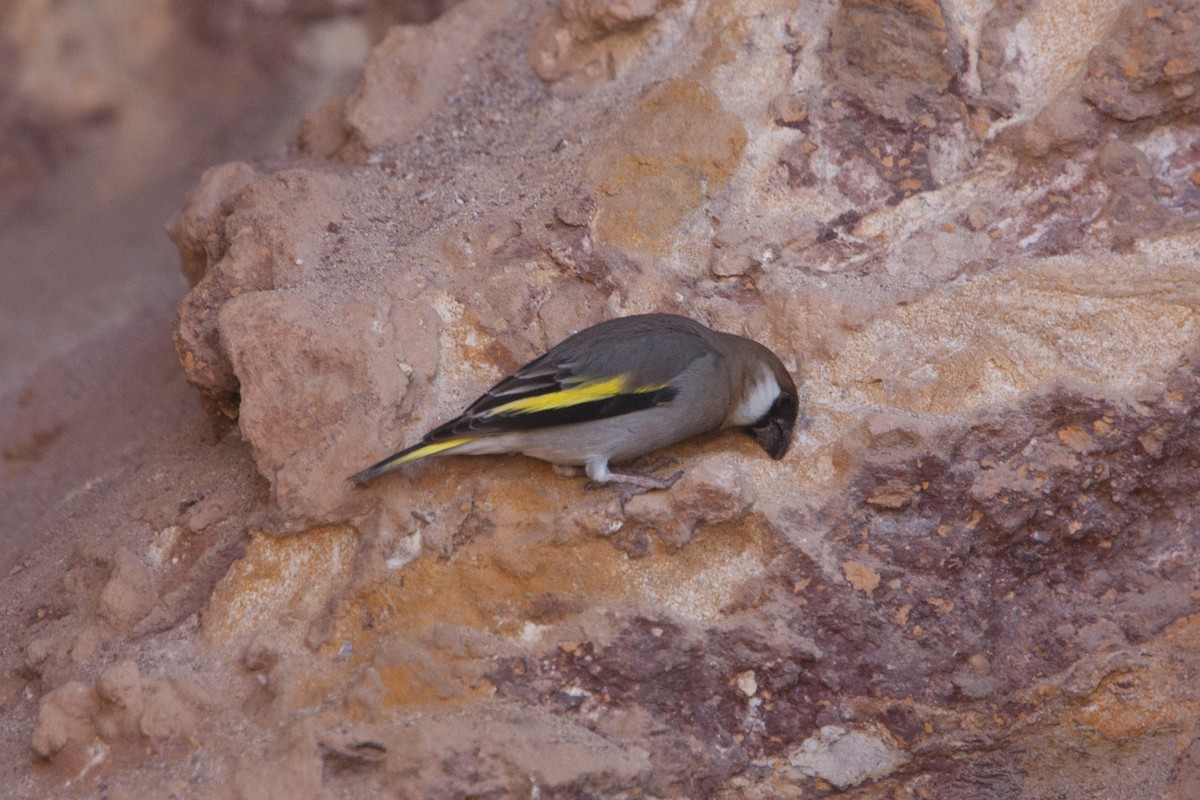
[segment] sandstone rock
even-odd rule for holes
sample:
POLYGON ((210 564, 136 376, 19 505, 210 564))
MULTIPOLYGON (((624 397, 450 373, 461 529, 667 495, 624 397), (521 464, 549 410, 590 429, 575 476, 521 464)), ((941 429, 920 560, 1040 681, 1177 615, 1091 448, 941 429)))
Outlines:
POLYGON ((591 83, 614 79, 630 70, 639 61, 651 53, 654 45, 677 32, 679 13, 668 14, 669 7, 678 5, 670 0, 561 0, 556 11, 548 13, 539 23, 528 52, 529 63, 544 81, 561 84, 568 90, 579 91, 591 83))
POLYGON ((308 800, 320 797, 322 786, 322 763, 318 756, 310 725, 299 724, 286 731, 280 741, 271 748, 273 752, 265 758, 250 753, 243 757, 231 783, 232 795, 240 800, 282 800, 289 798, 308 800))
POLYGON ((170 233, 183 254, 185 272, 193 286, 181 308, 174 341, 188 379, 213 399, 227 399, 237 392, 240 385, 218 331, 219 314, 228 300, 245 293, 292 286, 303 281, 316 265, 328 223, 341 217, 330 195, 336 193, 336 182, 304 172, 261 177, 236 164, 210 170, 188 204, 171 225, 170 233), (243 196, 243 202, 233 208, 232 195, 243 196), (195 263, 197 253, 205 253, 204 266, 195 263))
POLYGON ((183 208, 168 224, 167 233, 180 253, 181 269, 190 287, 194 287, 205 275, 211 262, 219 259, 228 244, 223 238, 222 222, 230 211, 237 193, 260 176, 251 166, 242 162, 231 162, 205 170, 196 187, 190 192, 183 208))
POLYGON ((681 547, 687 544, 701 526, 735 522, 748 512, 753 502, 753 490, 737 467, 719 456, 709 456, 690 466, 670 491, 652 492, 635 496, 625 503, 626 527, 647 530, 669 547, 681 547))
POLYGON ((147 737, 159 739, 180 735, 187 735, 197 730, 200 718, 195 707, 176 690, 169 680, 153 684, 146 693, 143 712, 139 719, 139 731, 147 737))
POLYGON ((344 704, 349 719, 371 722, 377 721, 381 714, 382 705, 387 695, 387 689, 378 671, 373 668, 366 668, 362 673, 358 681, 347 687, 344 704))
POLYGON ((81 682, 70 682, 42 696, 39 705, 37 722, 32 733, 32 744, 35 751, 44 758, 50 758, 71 744, 77 747, 86 746, 96 734, 91 719, 96 707, 96 698, 92 689, 81 682))
POLYGON ((436 349, 437 319, 427 307, 411 304, 395 307, 385 301, 368 304, 331 300, 316 302, 302 294, 283 292, 258 292, 230 300, 220 318, 219 333, 243 388, 240 415, 240 427, 254 448, 260 471, 270 479, 277 502, 288 513, 320 520, 345 500, 347 477, 373 458, 364 445, 378 437, 368 424, 372 417, 402 401, 410 381, 429 377, 415 372, 412 362, 426 361, 423 352, 436 349), (347 431, 356 431, 357 446, 344 441, 347 431), (305 419, 296 423, 295 410, 305 408, 305 419), (329 337, 339 331, 340 339, 329 337))
POLYGON ((1114 35, 1097 46, 1090 54, 1083 95, 1103 113, 1125 121, 1131 121, 1175 113, 1187 113, 1200 107, 1200 35, 1196 23, 1200 7, 1194 0, 1176 0, 1165 3, 1138 2, 1125 5, 1114 28, 1114 35))
POLYGON ((434 113, 457 87, 455 80, 463 54, 474 49, 495 24, 497 16, 469 13, 469 4, 451 10, 429 26, 395 26, 375 49, 368 60, 359 84, 346 100, 344 120, 352 138, 352 152, 364 158, 402 139, 417 129, 428 115, 434 113))
POLYGON ((865 781, 885 777, 907 762, 910 758, 885 737, 873 732, 849 730, 836 726, 825 726, 813 737, 805 741, 800 749, 789 756, 790 765, 806 774, 816 776, 828 781, 840 789, 846 789, 860 784, 865 781))
POLYGON ((502 704, 489 708, 473 725, 465 726, 451 715, 432 716, 419 725, 354 725, 319 734, 325 763, 378 762, 384 773, 393 776, 404 792, 433 797, 460 783, 460 779, 443 774, 431 756, 448 748, 469 757, 476 767, 465 781, 476 794, 557 793, 588 789, 602 793, 647 773, 652 768, 644 753, 626 752, 595 733, 546 714, 502 704))
POLYGON ((98 679, 95 687, 98 697, 111 706, 109 729, 101 732, 105 739, 113 740, 122 735, 130 735, 137 732, 139 723, 146 706, 146 698, 143 688, 143 682, 136 663, 131 660, 124 660, 104 671, 98 679))
POLYGON ((155 597, 153 591, 150 572, 135 555, 125 549, 120 549, 114 556, 114 564, 113 575, 105 585, 100 596, 100 613, 108 621, 114 624, 127 625, 141 619, 154 603, 155 597))

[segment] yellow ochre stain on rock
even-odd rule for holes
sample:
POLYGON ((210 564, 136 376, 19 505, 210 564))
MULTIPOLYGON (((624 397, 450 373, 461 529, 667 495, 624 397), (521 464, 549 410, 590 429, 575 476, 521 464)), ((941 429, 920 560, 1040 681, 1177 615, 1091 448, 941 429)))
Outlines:
POLYGON ((589 177, 600 192, 595 227, 598 237, 608 242, 661 255, 670 249, 672 234, 683 219, 724 187, 739 165, 749 137, 738 117, 724 109, 712 91, 693 80, 680 80, 662 86, 649 95, 622 125, 620 132, 588 167, 589 177))
POLYGON ((360 587, 347 606, 348 614, 339 621, 339 633, 351 640, 448 624, 510 637, 519 636, 528 624, 551 624, 595 605, 622 600, 651 601, 696 618, 711 619, 736 598, 742 583, 763 569, 766 532, 757 521, 749 520, 702 530, 690 544, 675 552, 658 551, 634 560, 602 537, 584 535, 572 541, 533 541, 528 532, 516 526, 497 529, 466 542, 449 560, 423 556, 392 579, 360 587))
POLYGON ((309 619, 322 612, 335 591, 349 578, 357 552, 357 537, 353 529, 341 526, 317 528, 297 536, 275 537, 253 530, 245 555, 235 563, 217 585, 204 618, 205 634, 214 642, 227 643, 235 638, 278 626, 281 618, 309 619))
POLYGON ((465 704, 492 694, 484 663, 469 641, 480 635, 537 644, 548 627, 595 607, 624 601, 647 602, 696 619, 715 620, 729 604, 742 600, 742 588, 760 574, 772 557, 769 528, 758 515, 701 529, 686 546, 674 550, 657 543, 643 558, 631 558, 597 528, 615 519, 604 495, 580 499, 576 483, 565 480, 561 485, 505 482, 476 492, 472 499, 479 521, 462 523, 461 542, 448 558, 428 550, 400 569, 362 565, 376 556, 361 553, 360 534, 350 527, 327 527, 284 538, 254 532, 246 553, 219 583, 204 618, 205 633, 212 642, 231 646, 230 655, 240 659, 247 644, 266 634, 282 639, 291 665, 288 707, 318 705, 340 696, 367 665, 377 671, 385 692, 379 702, 387 707, 465 704), (331 613, 319 652, 305 638, 331 613), (581 514, 576 505, 582 501, 592 506, 581 514))

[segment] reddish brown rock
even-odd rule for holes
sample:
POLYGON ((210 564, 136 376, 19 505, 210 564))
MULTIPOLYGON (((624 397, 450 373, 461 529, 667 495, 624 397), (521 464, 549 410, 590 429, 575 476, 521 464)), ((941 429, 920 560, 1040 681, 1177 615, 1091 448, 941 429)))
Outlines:
POLYGON ((852 0, 841 4, 831 25, 827 72, 830 84, 840 84, 872 113, 889 119, 913 124, 918 122, 916 115, 947 106, 945 94, 959 65, 950 60, 958 54, 958 43, 950 41, 942 10, 937 3, 926 0, 908 0, 898 3, 881 3, 874 0, 852 0))
POLYGON ((1124 121, 1132 121, 1194 111, 1200 107, 1200 6, 1195 0, 1168 0, 1168 2, 1138 2, 1126 4, 1113 30, 1113 35, 1097 46, 1089 58, 1087 76, 1083 85, 1083 95, 1103 113, 1124 121))

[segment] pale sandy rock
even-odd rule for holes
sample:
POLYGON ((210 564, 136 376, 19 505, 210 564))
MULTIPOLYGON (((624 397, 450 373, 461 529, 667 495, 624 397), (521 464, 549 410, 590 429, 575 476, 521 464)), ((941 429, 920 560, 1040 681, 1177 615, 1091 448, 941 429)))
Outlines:
POLYGON ((998 120, 991 124, 992 133, 1032 119, 1065 92, 1070 92, 1097 44, 1108 40, 1124 4, 1121 0, 1072 0, 1054 5, 1026 9, 1003 3, 989 4, 966 2, 956 5, 971 22, 964 29, 969 70, 974 61, 975 68, 967 74, 977 73, 982 93, 978 100, 1000 112, 998 120))
POLYGON ((661 257, 670 247, 674 233, 685 219, 718 193, 731 178, 748 143, 743 122, 723 108, 719 98, 707 85, 691 80, 680 80, 658 87, 636 106, 631 116, 589 163, 587 173, 601 195, 594 225, 598 238, 635 251, 644 251, 661 257))
POLYGON ((37 721, 32 733, 32 745, 36 752, 45 759, 51 757, 69 745, 85 746, 95 735, 92 717, 96 708, 96 697, 92 688, 82 683, 72 681, 44 695, 40 700, 37 721))
POLYGON ((153 605, 156 599, 153 589, 152 577, 149 568, 136 556, 125 548, 121 548, 114 555, 113 575, 105 585, 100 595, 100 613, 105 620, 113 624, 126 625, 140 620, 153 605))
POLYGON ((702 526, 734 522, 747 513, 753 502, 753 490, 749 482, 736 465, 719 456, 710 455, 691 463, 671 491, 656 491, 635 496, 625 503, 626 525, 631 529, 645 529, 670 547, 681 547, 687 544, 702 526))
MULTIPOLYGON (((332 298, 321 302, 297 292, 258 292, 230 300, 221 316, 220 335, 241 384, 240 426, 253 447, 260 471, 270 479, 278 503, 287 513, 320 520, 344 501, 348 490, 345 478, 376 457, 365 447, 379 436, 369 425, 381 411, 402 402, 411 381, 430 377, 414 373, 412 353, 430 349, 437 336, 436 317, 430 314, 415 318, 410 313, 397 331, 393 315, 405 313, 384 298, 371 303, 347 302, 332 298), (303 420, 294 418, 297 408, 305 409, 303 420), (338 340, 328 336, 336 331, 343 335, 338 340)), ((409 304, 406 310, 421 310, 409 304)))
POLYGON ((254 168, 243 162, 230 162, 206 170, 193 190, 189 193, 183 209, 168 223, 167 232, 180 253, 181 269, 190 286, 194 287, 204 276, 210 261, 220 257, 222 230, 221 222, 233 203, 238 192, 259 176, 254 168))
POLYGON ((318 105, 301 120, 297 136, 297 147, 303 152, 326 158, 334 157, 347 143, 349 134, 345 122, 347 95, 334 95, 318 105))
POLYGON ((558 84, 568 92, 581 91, 590 84, 615 79, 630 71, 643 59, 668 46, 670 41, 682 33, 681 26, 686 23, 686 4, 671 0, 561 0, 556 10, 545 15, 538 24, 528 51, 528 62, 543 80, 558 84))
MULTIPOLYGON (((400 140, 417 129, 428 115, 434 113, 458 87, 456 78, 468 58, 504 15, 473 13, 468 2, 450 10, 430 26, 395 26, 372 52, 358 85, 346 100, 344 120, 351 137, 351 151, 364 157, 400 140)), ((516 4, 508 4, 504 8, 513 9, 516 4)))
POLYGON ((887 776, 909 760, 907 755, 886 737, 880 737, 876 732, 851 730, 836 726, 825 726, 803 743, 801 748, 789 755, 789 765, 805 774, 822 778, 840 789, 856 786, 868 780, 874 780, 887 776))
POLYGON ((208 171, 201 187, 171 225, 170 233, 184 255, 185 271, 193 287, 181 306, 174 342, 188 379, 211 397, 224 401, 236 395, 240 385, 218 331, 219 314, 227 301, 246 293, 294 286, 308 280, 319 265, 319 253, 328 246, 333 235, 328 228, 342 217, 337 205, 338 183, 334 178, 301 171, 258 177, 237 164, 208 171), (203 267, 193 260, 197 253, 206 254, 203 267), (235 195, 243 199, 236 205, 231 201, 235 195), (204 209, 213 211, 205 218, 204 209))
POLYGON ((146 698, 143 689, 143 682, 137 665, 134 661, 126 659, 105 670, 97 680, 95 689, 98 696, 112 707, 112 715, 120 720, 114 731, 104 737, 110 739, 122 733, 131 733, 137 730, 137 723, 145 708, 146 698))
POLYGON ((326 764, 374 762, 405 792, 426 796, 440 795, 457 782, 438 769, 436 756, 446 745, 468 757, 476 767, 464 782, 472 793, 508 795, 579 790, 589 786, 593 791, 608 792, 653 769, 645 753, 628 752, 583 727, 541 712, 494 704, 467 727, 453 715, 435 715, 413 724, 343 726, 318 734, 326 764))
POLYGON ((138 720, 140 733, 153 739, 160 739, 174 736, 191 734, 198 729, 201 717, 197 708, 168 681, 160 681, 151 685, 145 692, 144 709, 138 720))
POLYGON ((243 756, 231 782, 232 796, 242 800, 313 800, 321 796, 322 778, 322 766, 310 725, 301 723, 290 727, 274 745, 268 755, 247 754, 243 756))
POLYGON ((24 647, 24 663, 25 667, 35 673, 40 672, 40 667, 50 656, 55 646, 55 641, 50 637, 39 637, 29 640, 24 647))
POLYGON ((388 691, 378 671, 370 666, 363 670, 358 679, 349 685, 345 693, 344 703, 345 713, 349 719, 371 722, 377 721, 381 714, 382 705, 387 697, 388 691))
POLYGON ((82 625, 72 640, 70 651, 70 660, 76 664, 84 664, 90 660, 111 636, 111 628, 109 624, 100 622, 89 622, 82 625))

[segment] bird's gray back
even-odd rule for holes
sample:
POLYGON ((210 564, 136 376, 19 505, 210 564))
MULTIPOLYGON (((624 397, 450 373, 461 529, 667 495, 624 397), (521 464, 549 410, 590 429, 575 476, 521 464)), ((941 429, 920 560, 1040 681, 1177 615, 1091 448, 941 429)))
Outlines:
POLYGON ((567 338, 535 362, 566 369, 578 377, 603 378, 629 373, 633 387, 664 385, 673 381, 699 359, 711 354, 717 360, 725 357, 712 346, 712 332, 690 319, 666 314, 648 314, 619 318, 600 323, 584 332, 567 338), (602 337, 606 347, 595 347, 596 337, 602 337))

